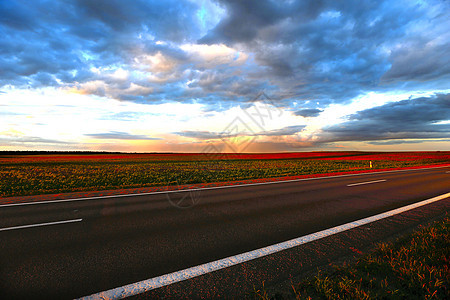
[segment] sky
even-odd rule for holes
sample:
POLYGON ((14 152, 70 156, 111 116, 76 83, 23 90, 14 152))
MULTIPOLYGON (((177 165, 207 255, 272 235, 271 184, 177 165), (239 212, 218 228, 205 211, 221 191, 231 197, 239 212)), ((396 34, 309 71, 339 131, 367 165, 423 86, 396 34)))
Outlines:
POLYGON ((145 152, 261 152, 341 150, 366 151, 450 150, 450 0, 356 1, 288 0, 172 0, 158 1, 85 0, 35 1, 1 0, 0 8, 0 150, 75 150, 145 152))

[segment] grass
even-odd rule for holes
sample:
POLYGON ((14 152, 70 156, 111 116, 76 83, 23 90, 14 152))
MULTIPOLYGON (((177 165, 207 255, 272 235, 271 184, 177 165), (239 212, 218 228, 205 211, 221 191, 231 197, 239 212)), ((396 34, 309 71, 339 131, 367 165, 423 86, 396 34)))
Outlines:
POLYGON ((394 153, 338 152, 305 152, 303 153, 252 154, 213 155, 203 154, 136 154, 42 155, 0 155, 0 197, 46 194, 66 192, 130 188, 234 181, 262 178, 268 178, 366 170, 370 169, 368 160, 373 160, 374 169, 398 168, 450 162, 450 152, 416 152, 394 153))
POLYGON ((319 272, 315 277, 293 285, 289 296, 280 296, 287 294, 282 292, 271 298, 265 288, 254 292, 254 299, 450 299, 450 218, 446 217, 445 219, 437 222, 412 234, 399 239, 392 243, 382 243, 372 252, 362 257, 353 265, 336 266, 334 271, 326 273, 319 272))

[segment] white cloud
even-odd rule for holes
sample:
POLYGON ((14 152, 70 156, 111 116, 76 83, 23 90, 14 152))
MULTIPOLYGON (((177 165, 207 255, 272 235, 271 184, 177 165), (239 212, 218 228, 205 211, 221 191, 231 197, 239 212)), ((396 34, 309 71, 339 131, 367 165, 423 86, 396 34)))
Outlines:
POLYGON ((135 58, 136 65, 134 66, 140 69, 145 70, 153 73, 170 72, 174 70, 178 63, 173 59, 166 56, 159 51, 153 55, 149 55, 145 54, 139 57, 135 58))
POLYGON ((180 46, 180 48, 189 54, 190 60, 196 63, 197 67, 204 68, 212 68, 223 64, 234 66, 242 65, 248 59, 248 55, 241 51, 236 50, 227 46, 223 44, 214 44, 210 45, 202 44, 185 44, 180 46))

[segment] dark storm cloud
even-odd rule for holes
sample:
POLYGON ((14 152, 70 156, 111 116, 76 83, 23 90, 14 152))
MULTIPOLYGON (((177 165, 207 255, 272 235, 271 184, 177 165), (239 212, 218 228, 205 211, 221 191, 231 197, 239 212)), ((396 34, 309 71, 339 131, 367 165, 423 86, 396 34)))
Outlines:
POLYGON ((274 24, 281 19, 287 16, 286 12, 283 7, 281 1, 277 2, 262 0, 250 0, 246 1, 232 0, 218 0, 217 2, 226 7, 228 15, 218 24, 216 28, 200 40, 200 43, 210 43, 223 42, 227 43, 242 42, 247 42, 253 40, 258 34, 261 28, 274 24))
POLYGON ((249 1, 219 0, 227 10, 227 16, 199 42, 224 43, 244 48, 255 54, 255 58, 259 65, 267 67, 264 75, 283 93, 324 101, 331 98, 333 102, 346 101, 366 91, 383 90, 395 88, 397 81, 415 81, 427 86, 430 79, 438 81, 433 88, 447 88, 444 78, 448 78, 448 37, 440 33, 448 23, 448 3, 427 1, 425 6, 406 2, 370 1, 279 1, 260 0, 249 1), (422 32, 413 27, 420 22, 426 23, 422 32), (440 14, 427 12, 427 5, 433 6, 440 14), (414 45, 406 46, 411 40, 415 40, 414 45), (442 39, 437 45, 433 45, 436 39, 442 39), (380 86, 381 77, 384 84, 391 84, 380 86), (399 50, 397 45, 402 45, 399 50))
POLYGON ((390 139, 425 139, 450 138, 450 123, 441 123, 450 120, 450 94, 438 94, 431 97, 425 97, 390 103, 380 106, 361 111, 349 117, 349 121, 326 128, 321 141, 368 141, 390 139))
POLYGON ((125 2, 121 0, 98 0, 94 1, 86 0, 75 1, 78 14, 84 19, 96 23, 113 31, 121 33, 126 32, 134 34, 136 29, 147 27, 150 33, 155 32, 159 37, 175 41, 180 41, 191 36, 190 27, 194 25, 189 14, 195 6, 188 2, 171 0, 167 1, 137 1, 125 2))
POLYGON ((438 78, 446 79, 447 83, 450 79, 450 44, 448 41, 442 44, 426 44, 427 40, 420 40, 403 46, 392 52, 389 59, 393 62, 391 68, 383 75, 382 80, 385 82, 400 82, 412 80, 426 81, 438 78))
MULTIPOLYGON (((60 85, 55 79, 60 79, 64 83, 81 82, 97 79, 91 71, 91 67, 106 67, 112 65, 128 64, 131 54, 130 49, 145 48, 149 38, 175 41, 181 41, 191 37, 191 30, 196 24, 189 18, 195 6, 189 2, 169 1, 134 1, 130 2, 120 1, 55 1, 49 3, 45 1, 17 1, 0 1, 0 33, 2 37, 0 44, 0 86, 8 84, 19 86, 37 86, 60 85)), ((159 49, 155 46, 154 51, 159 49)))
POLYGON ((124 132, 112 131, 105 133, 101 133, 85 134, 85 136, 98 139, 109 139, 128 140, 162 140, 159 138, 155 138, 144 135, 135 135, 124 132))
MULTIPOLYGON (((450 71, 448 31, 450 6, 448 2, 431 0, 418 3, 411 1, 342 1, 310 0, 306 1, 236 0, 218 0, 209 5, 218 5, 224 9, 224 13, 211 28, 203 28, 202 19, 198 17, 201 2, 171 0, 161 1, 80 0, 48 1, 0 0, 0 87, 8 85, 23 88, 53 86, 78 89, 85 93, 122 100, 146 103, 173 101, 189 102, 193 100, 207 104, 212 110, 225 101, 240 102, 249 101, 262 90, 269 92, 280 106, 288 107, 291 101, 312 100, 319 103, 319 109, 336 102, 344 103, 359 95, 372 91, 381 92, 399 88, 417 90, 421 88, 447 89, 450 71), (199 57, 182 48, 183 44, 223 44, 248 55, 248 59, 238 64, 233 61, 219 63, 211 58, 199 63, 199 57), (127 71, 127 77, 122 79, 112 76, 118 68, 127 71), (151 67, 147 57, 160 61, 160 65, 151 67)), ((214 19, 214 11, 206 11, 206 17, 214 19)))
POLYGON ((324 110, 318 109, 302 109, 295 112, 294 113, 295 115, 305 117, 316 117, 324 110))

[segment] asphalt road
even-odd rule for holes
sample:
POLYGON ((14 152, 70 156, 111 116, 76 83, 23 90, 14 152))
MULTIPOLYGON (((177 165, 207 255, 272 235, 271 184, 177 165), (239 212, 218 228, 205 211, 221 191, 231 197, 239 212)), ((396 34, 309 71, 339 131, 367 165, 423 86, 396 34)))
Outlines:
POLYGON ((165 193, 132 196, 0 207, 0 294, 2 299, 36 298, 59 299, 80 297, 158 276, 274 244, 387 211, 450 192, 450 167, 439 168, 368 174, 245 186, 209 189, 193 192, 165 193), (187 208, 176 207, 190 205, 193 198, 195 206, 187 208))

